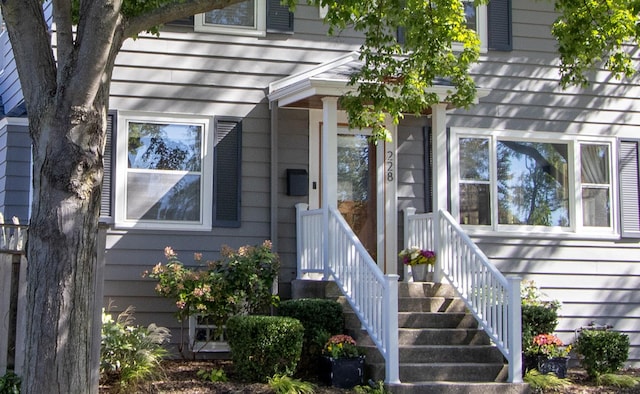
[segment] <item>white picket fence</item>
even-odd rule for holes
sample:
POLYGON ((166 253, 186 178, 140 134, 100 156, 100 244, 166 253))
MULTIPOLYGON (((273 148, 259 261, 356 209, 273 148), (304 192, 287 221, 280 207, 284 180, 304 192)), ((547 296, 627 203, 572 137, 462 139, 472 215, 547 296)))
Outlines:
POLYGON ((22 360, 24 356, 24 350, 21 346, 24 342, 23 337, 24 330, 18 328, 24 326, 24 322, 20 320, 23 315, 17 312, 25 309, 26 290, 25 286, 27 262, 24 249, 27 235, 27 226, 20 225, 18 219, 14 217, 11 224, 5 223, 3 215, 0 213, 0 376, 4 375, 8 369, 13 369, 17 366, 22 365, 22 360))

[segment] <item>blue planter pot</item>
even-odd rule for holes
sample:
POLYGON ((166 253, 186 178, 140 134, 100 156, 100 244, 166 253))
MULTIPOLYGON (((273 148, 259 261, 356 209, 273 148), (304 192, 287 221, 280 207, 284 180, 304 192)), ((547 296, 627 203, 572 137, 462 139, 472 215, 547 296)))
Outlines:
POLYGON ((335 359, 330 357, 324 357, 324 382, 328 385, 340 388, 349 389, 363 384, 364 366, 364 356, 358 356, 360 357, 335 359))

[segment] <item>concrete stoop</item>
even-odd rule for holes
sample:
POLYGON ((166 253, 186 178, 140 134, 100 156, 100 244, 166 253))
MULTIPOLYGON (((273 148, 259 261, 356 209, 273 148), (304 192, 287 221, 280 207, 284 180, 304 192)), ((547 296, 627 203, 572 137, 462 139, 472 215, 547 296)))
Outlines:
MULTIPOLYGON (((506 393, 510 394, 530 393, 528 385, 507 383, 508 367, 500 351, 492 345, 488 336, 479 328, 475 319, 467 311, 464 302, 455 296, 455 292, 451 286, 429 282, 408 283, 399 282, 399 334, 400 384, 389 385, 390 392, 396 394, 431 393, 474 394, 506 393)), ((384 360, 335 284, 331 282, 308 281, 302 280, 294 283, 292 291, 296 298, 329 298, 338 300, 344 306, 346 330, 366 352, 366 378, 375 381, 385 380, 384 360)))

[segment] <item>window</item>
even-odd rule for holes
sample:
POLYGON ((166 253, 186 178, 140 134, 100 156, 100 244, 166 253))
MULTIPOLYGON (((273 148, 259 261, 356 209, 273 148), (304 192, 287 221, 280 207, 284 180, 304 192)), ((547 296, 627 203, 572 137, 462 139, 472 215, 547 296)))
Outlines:
POLYGON ((280 4, 280 0, 246 0, 227 7, 194 16, 194 31, 262 37, 268 32, 289 34, 293 33, 294 16, 288 6, 280 4))
POLYGON ((210 11, 203 14, 197 14, 195 17, 195 30, 199 31, 229 34, 263 36, 266 34, 266 2, 263 0, 246 0, 223 8, 210 11))
POLYGON ((609 154, 609 146, 597 144, 580 144, 581 167, 582 201, 583 225, 594 227, 611 227, 611 216, 610 207, 611 197, 610 174, 609 165, 610 161, 609 154))
POLYGON ((558 230, 613 231, 612 207, 611 143, 577 141, 570 137, 559 140, 518 140, 505 133, 494 133, 488 137, 479 132, 475 135, 455 134, 453 152, 458 165, 452 166, 452 175, 457 179, 452 206, 459 216, 460 224, 489 227, 495 230, 509 230, 521 228, 537 228, 542 231, 558 230))
POLYGON ((487 5, 483 4, 476 7, 473 1, 463 1, 463 6, 468 28, 477 32, 480 41, 482 50, 486 50, 488 42, 487 29, 487 5))
POLYGON ((205 203, 212 200, 212 173, 213 164, 210 144, 212 140, 209 136, 209 118, 146 116, 129 116, 121 113, 117 142, 117 175, 116 226, 127 227, 203 230, 211 227, 212 212, 210 204, 205 203))

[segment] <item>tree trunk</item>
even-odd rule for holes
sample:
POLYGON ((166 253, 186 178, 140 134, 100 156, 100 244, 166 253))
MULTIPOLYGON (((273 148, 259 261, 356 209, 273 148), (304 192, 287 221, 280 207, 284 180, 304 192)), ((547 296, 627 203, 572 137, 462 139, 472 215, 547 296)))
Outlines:
POLYGON ((29 115, 32 136, 39 136, 34 141, 33 153, 34 175, 34 193, 28 241, 26 356, 22 389, 22 393, 96 393, 98 388, 91 385, 92 363, 97 358, 91 354, 92 342, 101 338, 94 335, 94 313, 99 312, 101 300, 96 300, 94 292, 96 277, 98 224, 100 203, 100 191, 103 171, 102 158, 106 119, 106 104, 98 109, 80 109, 60 104, 56 108, 29 115))

